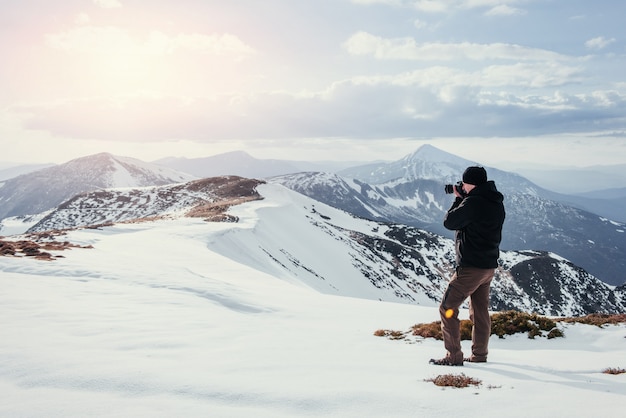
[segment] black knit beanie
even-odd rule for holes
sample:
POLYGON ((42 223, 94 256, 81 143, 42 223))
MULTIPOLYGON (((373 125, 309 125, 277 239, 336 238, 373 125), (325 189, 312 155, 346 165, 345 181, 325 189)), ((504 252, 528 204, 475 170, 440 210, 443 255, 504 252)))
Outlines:
POLYGON ((463 182, 469 184, 477 186, 487 182, 487 175, 486 170, 482 167, 476 166, 472 166, 467 168, 463 174, 462 179, 463 182))

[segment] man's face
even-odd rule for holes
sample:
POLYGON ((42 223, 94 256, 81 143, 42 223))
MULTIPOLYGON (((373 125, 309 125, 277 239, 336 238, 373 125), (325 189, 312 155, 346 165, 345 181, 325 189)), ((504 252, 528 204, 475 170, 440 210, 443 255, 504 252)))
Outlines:
POLYGON ((467 183, 463 183, 462 190, 467 194, 477 186, 467 183))

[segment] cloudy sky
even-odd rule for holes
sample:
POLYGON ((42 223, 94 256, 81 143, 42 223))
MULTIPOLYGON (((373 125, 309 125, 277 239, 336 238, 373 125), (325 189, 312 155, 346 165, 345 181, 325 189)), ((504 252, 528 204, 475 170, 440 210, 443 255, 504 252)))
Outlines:
POLYGON ((0 161, 60 163, 81 156, 106 151, 149 161, 166 156, 202 157, 240 149, 260 158, 372 160, 400 158, 425 143, 486 163, 585 165, 626 163, 626 30, 623 25, 626 3, 622 0, 230 0, 23 0, 0 2, 0 161))

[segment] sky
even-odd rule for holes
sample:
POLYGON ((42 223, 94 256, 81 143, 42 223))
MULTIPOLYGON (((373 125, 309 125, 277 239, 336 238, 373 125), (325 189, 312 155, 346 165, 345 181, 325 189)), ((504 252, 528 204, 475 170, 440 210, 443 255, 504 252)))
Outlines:
MULTIPOLYGON (((64 256, 53 261, 0 257, 0 330, 0 416, 57 417, 284 417, 445 417, 460 414, 467 418, 534 417, 622 417, 626 385, 626 374, 610 375, 601 372, 608 368, 625 369, 626 326, 561 325, 565 338, 528 338, 525 334, 490 339, 488 363, 451 367, 429 365, 429 359, 444 356, 443 342, 411 336, 397 342, 373 334, 381 329, 408 333, 413 325, 438 320, 437 305, 396 303, 319 292, 301 282, 295 268, 288 270, 268 261, 267 249, 251 239, 246 253, 236 243, 240 233, 273 241, 286 259, 292 256, 281 235, 267 232, 289 221, 292 242, 300 236, 302 249, 329 245, 329 237, 311 234, 311 221, 293 208, 307 201, 301 212, 310 216, 310 200, 296 193, 265 185, 259 189, 266 199, 233 207, 229 210, 240 219, 237 223, 210 223, 198 218, 176 218, 68 231, 61 240, 93 248, 75 248, 53 254, 64 256), (440 388, 428 380, 447 374, 480 380, 481 385, 464 388, 440 388)), ((332 261, 308 250, 291 263, 320 272, 332 261)), ((351 284, 342 274, 332 275, 324 273, 325 280, 344 289, 351 284)), ((339 212, 315 203, 319 210, 341 217, 339 212)), ((349 227, 362 228, 363 222, 352 218, 349 227)), ((468 355, 471 343, 463 340, 463 350, 468 355)), ((468 319, 468 311, 461 308, 460 319, 468 319)), ((351 281, 356 290, 364 284, 351 281)))
POLYGON ((427 143, 469 159, 495 166, 533 164, 560 166, 583 166, 626 163, 626 33, 622 21, 626 8, 624 1, 550 0, 237 0, 66 0, 62 2, 28 0, 0 2, 0 128, 1 162, 56 163, 104 151, 149 161, 169 156, 195 158, 241 149, 256 157, 301 160, 397 160, 427 143))

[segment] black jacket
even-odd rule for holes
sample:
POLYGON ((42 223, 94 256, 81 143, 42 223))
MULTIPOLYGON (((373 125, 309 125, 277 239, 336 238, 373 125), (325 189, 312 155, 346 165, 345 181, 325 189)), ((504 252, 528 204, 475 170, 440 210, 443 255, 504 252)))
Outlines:
POLYGON ((450 209, 446 213, 443 224, 447 229, 456 231, 455 238, 457 261, 457 266, 470 266, 480 268, 497 268, 499 255, 499 245, 501 241, 502 229, 505 217, 505 211, 503 203, 503 195, 497 190, 494 181, 489 181, 481 185, 477 186, 464 198, 456 198, 450 209))

